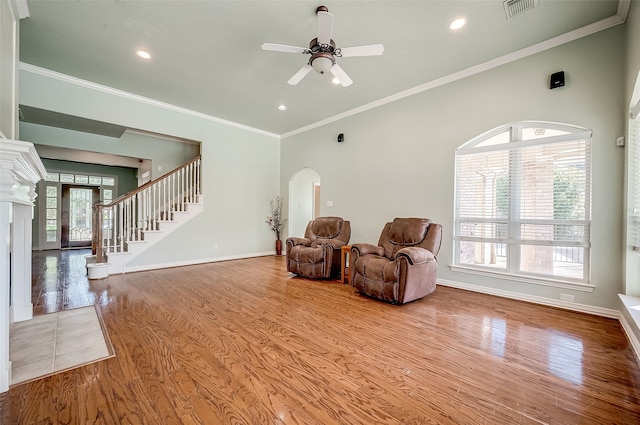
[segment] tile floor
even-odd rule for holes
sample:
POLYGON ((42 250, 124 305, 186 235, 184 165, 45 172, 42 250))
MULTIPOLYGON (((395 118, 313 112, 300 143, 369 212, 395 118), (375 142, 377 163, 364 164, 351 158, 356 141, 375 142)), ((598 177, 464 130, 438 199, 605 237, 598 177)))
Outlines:
POLYGON ((10 330, 10 359, 12 363, 12 385, 48 375, 96 361, 112 357, 114 352, 107 335, 103 331, 102 325, 95 306, 80 308, 36 316, 28 321, 12 323, 10 330))

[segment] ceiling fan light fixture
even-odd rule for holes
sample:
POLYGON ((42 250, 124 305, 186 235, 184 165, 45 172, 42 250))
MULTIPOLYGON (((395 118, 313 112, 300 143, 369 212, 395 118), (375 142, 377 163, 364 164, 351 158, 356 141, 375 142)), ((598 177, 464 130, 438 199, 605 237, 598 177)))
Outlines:
POLYGON ((323 74, 330 71, 334 64, 334 60, 331 54, 325 54, 321 53, 311 59, 311 65, 316 72, 323 74))
POLYGON ((340 83, 339 79, 336 77, 335 76, 332 80, 332 83, 336 85, 339 85, 340 83))
POLYGON ((336 57, 349 57, 382 55, 384 48, 382 44, 356 46, 340 48, 336 48, 335 41, 331 38, 334 18, 326 6, 319 6, 316 11, 317 19, 317 36, 311 40, 307 48, 271 43, 262 43, 262 50, 310 55, 309 60, 286 82, 290 85, 297 85, 312 69, 322 75, 328 72, 332 73, 334 83, 347 87, 354 83, 337 62, 336 57))

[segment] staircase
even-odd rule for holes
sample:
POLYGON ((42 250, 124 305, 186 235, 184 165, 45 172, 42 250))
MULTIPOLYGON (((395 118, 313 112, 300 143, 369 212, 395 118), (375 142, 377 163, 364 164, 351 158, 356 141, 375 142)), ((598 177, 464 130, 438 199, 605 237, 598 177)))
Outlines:
POLYGON ((142 253, 203 211, 203 198, 201 194, 201 157, 199 156, 158 179, 149 182, 107 204, 96 204, 94 208, 92 252, 96 259, 96 263, 108 267, 108 274, 125 273, 127 264, 133 259, 142 253))

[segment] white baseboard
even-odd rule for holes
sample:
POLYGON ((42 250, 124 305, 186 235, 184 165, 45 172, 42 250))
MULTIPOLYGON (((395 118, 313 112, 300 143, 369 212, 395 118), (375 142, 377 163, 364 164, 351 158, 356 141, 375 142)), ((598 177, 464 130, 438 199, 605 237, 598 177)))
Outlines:
POLYGON ((10 322, 18 322, 25 321, 29 320, 33 318, 33 304, 28 302, 28 305, 21 306, 17 305, 12 305, 10 308, 10 322))
POLYGON ((631 345, 635 352, 638 361, 640 361, 640 341, 636 337, 633 331, 631 326, 626 319, 624 315, 620 312, 619 320, 624 331, 631 345))
POLYGON ((620 312, 616 310, 576 303, 569 302, 531 295, 491 288, 482 286, 447 280, 438 279, 437 284, 486 294, 493 295, 505 298, 520 300, 542 305, 550 306, 569 310, 579 312, 617 319, 620 317, 620 312))
POLYGON ((7 368, 2 368, 2 370, 0 370, 0 394, 8 391, 11 380, 11 364, 10 360, 7 364, 7 368))
POLYGON ((129 266, 123 269, 122 273, 126 273, 161 269, 166 268, 178 267, 225 261, 250 258, 274 255, 276 254, 275 250, 272 251, 226 256, 214 257, 199 259, 165 263, 135 266, 129 266))
POLYGON ((555 307, 578 312, 616 319, 620 322, 623 329, 636 355, 639 362, 640 360, 640 343, 633 332, 628 322, 620 311, 587 305, 562 301, 530 295, 470 284, 442 279, 438 279, 436 284, 450 287, 512 299, 524 301, 547 306, 555 307))

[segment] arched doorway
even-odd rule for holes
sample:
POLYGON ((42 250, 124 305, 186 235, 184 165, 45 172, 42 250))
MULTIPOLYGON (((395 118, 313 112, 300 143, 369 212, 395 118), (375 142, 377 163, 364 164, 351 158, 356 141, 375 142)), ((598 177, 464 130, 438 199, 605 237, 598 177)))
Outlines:
POLYGON ((313 219, 319 214, 320 208, 320 176, 313 168, 304 168, 299 171, 290 178, 289 183, 289 187, 288 236, 303 237, 308 222, 313 219))

